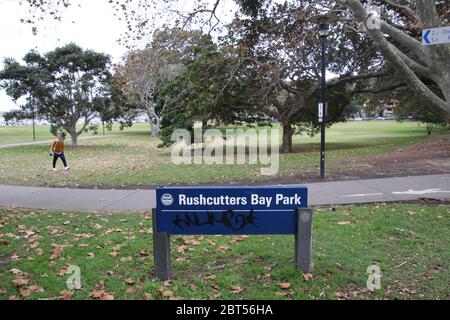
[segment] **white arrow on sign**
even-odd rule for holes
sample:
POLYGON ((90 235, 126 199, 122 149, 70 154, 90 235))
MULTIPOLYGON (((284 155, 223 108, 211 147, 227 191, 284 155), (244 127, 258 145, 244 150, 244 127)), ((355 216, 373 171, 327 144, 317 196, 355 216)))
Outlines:
POLYGON ((404 191, 400 192, 399 191, 393 192, 391 193, 398 195, 406 194, 407 195, 421 195, 433 193, 450 193, 450 191, 443 191, 439 188, 434 188, 436 189, 417 190, 417 191, 410 189, 408 191, 404 191))
POLYGON ((422 44, 425 45, 433 45, 450 43, 450 26, 446 27, 429 29, 424 29, 423 31, 422 44))

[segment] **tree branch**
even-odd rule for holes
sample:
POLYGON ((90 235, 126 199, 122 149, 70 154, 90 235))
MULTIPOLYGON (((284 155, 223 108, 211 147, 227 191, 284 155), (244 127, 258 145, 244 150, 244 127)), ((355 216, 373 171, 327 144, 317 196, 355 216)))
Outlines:
POLYGON ((361 88, 355 89, 351 91, 351 95, 354 95, 360 93, 366 93, 377 94, 385 92, 387 92, 400 88, 407 87, 406 83, 402 82, 394 84, 391 85, 378 88, 361 88))

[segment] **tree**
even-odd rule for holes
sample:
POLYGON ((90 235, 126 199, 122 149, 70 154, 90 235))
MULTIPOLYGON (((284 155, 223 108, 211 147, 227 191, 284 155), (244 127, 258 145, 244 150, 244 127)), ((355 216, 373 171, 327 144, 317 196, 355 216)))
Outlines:
MULTIPOLYGON (((250 1, 241 2, 241 6, 245 13, 253 13, 252 17, 237 17, 228 28, 227 45, 237 47, 240 60, 247 66, 239 70, 248 71, 248 76, 253 82, 253 99, 265 113, 278 120, 283 127, 282 152, 292 152, 292 136, 295 131, 306 130, 311 133, 315 132, 319 125, 317 121, 317 107, 321 78, 320 38, 317 34, 317 25, 309 21, 310 17, 320 14, 321 10, 314 1, 302 0, 293 3, 267 3, 263 6, 250 1)), ((361 81, 369 78, 389 76, 389 71, 384 66, 379 54, 374 51, 370 39, 365 38, 341 21, 332 26, 327 40, 331 48, 327 53, 328 69, 339 76, 327 81, 330 95, 328 125, 342 118, 340 116, 350 101, 351 87, 346 85, 357 80, 361 81)))
POLYGON ((34 113, 39 117, 44 118, 57 127, 61 127, 71 135, 72 144, 76 145, 78 136, 84 132, 94 117, 109 105, 111 97, 109 83, 112 77, 108 69, 110 61, 109 56, 89 50, 85 50, 72 43, 42 55, 32 50, 23 57, 25 66, 12 59, 4 59, 5 68, 0 72, 1 86, 6 89, 6 93, 15 100, 25 96, 27 103, 21 106, 23 115, 34 113), (77 122, 81 122, 81 127, 77 128, 77 122))
POLYGON ((187 31, 177 28, 170 29, 166 28, 155 32, 152 42, 144 49, 131 51, 128 55, 121 71, 125 90, 130 94, 130 98, 133 99, 148 116, 151 128, 152 137, 157 137, 162 119, 163 104, 158 107, 156 103, 158 98, 159 90, 166 81, 172 80, 184 71, 187 65, 195 60, 201 50, 208 47, 210 40, 208 36, 196 31, 187 31))
MULTIPOLYGON (((271 8, 289 8, 289 11, 276 9, 271 16, 266 14, 270 18, 260 22, 269 22, 273 25, 283 20, 287 29, 299 24, 306 26, 306 22, 313 14, 321 14, 329 10, 342 21, 332 25, 333 30, 343 30, 339 38, 339 49, 334 52, 339 55, 341 50, 350 48, 346 45, 346 39, 351 39, 350 34, 340 27, 343 23, 349 28, 355 27, 355 20, 363 23, 370 38, 403 78, 401 86, 405 84, 436 113, 443 117, 448 121, 450 117, 450 58, 450 45, 423 47, 420 42, 420 30, 425 27, 433 27, 442 26, 448 23, 448 5, 446 1, 412 0, 375 0, 370 2, 382 8, 383 20, 376 18, 371 10, 362 5, 367 1, 357 0, 330 0, 318 1, 294 0, 277 6, 277 1, 265 0, 236 0, 244 15, 249 16, 256 20, 257 16, 263 17, 265 11, 271 8), (431 80, 440 90, 436 93, 428 87, 431 80), (380 29, 372 27, 373 20, 380 20, 380 29), (345 14, 348 7, 354 16, 349 19, 345 14), (292 13, 290 17, 283 16, 287 12, 292 13)), ((190 13, 171 10, 179 19, 174 19, 175 23, 184 27, 189 25, 197 15, 207 15, 205 20, 212 29, 220 22, 216 14, 220 0, 211 1, 197 1, 190 13)), ((140 13, 151 8, 153 4, 162 3, 169 5, 175 1, 139 1, 140 10, 130 10, 129 1, 114 1, 115 6, 122 8, 131 31, 131 23, 136 23, 136 29, 141 34, 151 19, 140 13)), ((345 71, 356 72, 352 67, 353 59, 347 55, 336 61, 336 66, 341 66, 340 74, 345 71)), ((313 44, 312 29, 303 28, 307 33, 302 37, 290 37, 298 43, 306 39, 307 44, 313 44)), ((282 112, 287 134, 292 131, 292 126, 287 123, 294 121, 288 114, 299 115, 293 109, 292 112, 282 112)), ((275 70, 280 64, 272 64, 272 74, 281 74, 282 76, 277 89, 286 84, 283 70, 275 70)), ((48 0, 33 4, 40 8, 51 6, 55 8, 55 2, 48 0)), ((285 40, 281 33, 275 33, 280 37, 273 40, 272 47, 277 48, 272 52, 277 54, 278 39, 285 40)), ((362 54, 360 47, 356 46, 350 50, 354 53, 362 54)), ((259 28, 252 30, 254 38, 258 39, 259 28)), ((382 88, 389 91, 400 84, 394 84, 389 88, 382 88)), ((276 99, 278 94, 272 90, 272 99, 276 99)), ((309 68, 312 60, 307 60, 305 67, 309 68)), ((303 95, 296 98, 301 102, 305 100, 303 95)), ((381 59, 372 66, 380 66, 381 59)), ((365 92, 374 91, 366 87, 365 92)), ((358 72, 372 71, 360 69, 358 72)), ((294 89, 289 94, 295 94, 294 89)), ((348 49, 342 51, 348 53, 348 49)), ((348 80, 352 77, 344 77, 348 80)))
POLYGON ((423 46, 420 41, 421 29, 440 27, 448 24, 449 1, 411 0, 385 0, 373 1, 384 10, 384 19, 378 18, 380 28, 372 27, 371 22, 374 18, 374 13, 367 9, 360 0, 337 0, 352 11, 354 18, 364 24, 370 37, 383 54, 392 64, 411 90, 435 113, 450 123, 450 44, 429 46, 423 46), (430 81, 434 83, 439 87, 438 92, 434 91, 426 83, 430 81))
POLYGON ((239 66, 236 62, 235 57, 228 55, 215 44, 208 35, 207 40, 200 45, 191 47, 193 51, 197 52, 195 59, 188 63, 185 70, 176 78, 165 83, 161 88, 158 103, 163 106, 161 138, 163 142, 161 146, 171 145, 171 135, 174 129, 182 128, 193 131, 194 123, 200 121, 204 130, 213 125, 222 124, 234 124, 244 120, 246 121, 259 120, 255 110, 255 106, 252 102, 250 93, 253 89, 251 81, 243 77, 243 73, 237 71, 239 66))

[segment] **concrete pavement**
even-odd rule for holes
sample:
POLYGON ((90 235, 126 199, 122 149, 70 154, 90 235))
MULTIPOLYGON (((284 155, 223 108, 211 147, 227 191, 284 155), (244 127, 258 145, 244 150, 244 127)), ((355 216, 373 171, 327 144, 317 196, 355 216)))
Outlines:
MULTIPOLYGON (((30 187, 0 185, 0 207, 12 207, 42 209, 69 210, 94 211, 132 211, 136 212, 149 211, 155 206, 155 190, 110 190, 30 187)), ((308 188, 309 205, 349 204, 360 203, 387 202, 413 200, 421 198, 433 198, 450 200, 450 174, 435 175, 389 178, 328 182, 305 184, 308 188)))

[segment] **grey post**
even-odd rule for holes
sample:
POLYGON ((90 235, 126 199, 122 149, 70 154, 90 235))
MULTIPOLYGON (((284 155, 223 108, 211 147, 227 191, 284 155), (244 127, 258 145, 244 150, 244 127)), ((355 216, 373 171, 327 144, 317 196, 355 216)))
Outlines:
POLYGON ((165 280, 169 279, 170 275, 170 239, 169 234, 161 232, 157 232, 156 229, 157 222, 156 219, 156 209, 152 209, 153 238, 154 262, 154 273, 157 278, 161 280, 165 280))
POLYGON ((311 260, 312 242, 312 216, 313 210, 310 208, 297 208, 297 228, 295 238, 295 264, 297 268, 302 270, 303 273, 309 273, 310 271, 311 260))

